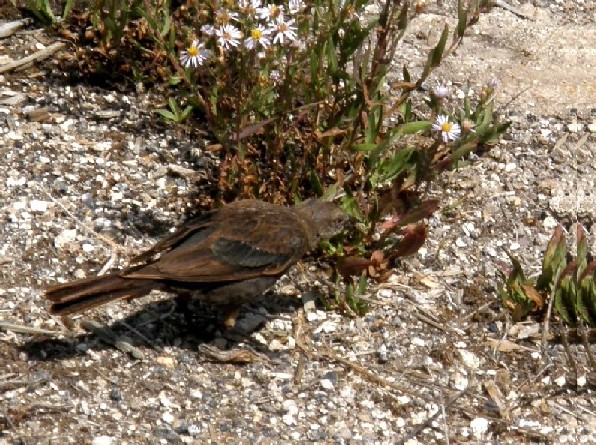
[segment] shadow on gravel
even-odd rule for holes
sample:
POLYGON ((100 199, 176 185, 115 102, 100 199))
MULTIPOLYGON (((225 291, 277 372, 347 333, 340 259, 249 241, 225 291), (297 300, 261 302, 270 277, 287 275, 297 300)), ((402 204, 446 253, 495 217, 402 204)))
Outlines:
MULTIPOLYGON (((218 309, 194 301, 191 308, 187 298, 182 296, 149 304, 124 319, 109 325, 101 325, 88 317, 81 319, 80 324, 92 322, 97 326, 94 332, 86 333, 67 338, 44 338, 31 340, 18 347, 20 352, 25 352, 32 361, 60 361, 87 354, 89 350, 96 351, 108 349, 120 349, 118 342, 122 342, 135 348, 159 350, 167 346, 175 346, 179 349, 198 354, 199 346, 213 342, 216 338, 224 338, 228 349, 248 347, 270 356, 271 352, 266 346, 254 340, 249 334, 261 328, 268 318, 255 309, 263 306, 270 317, 285 313, 292 314, 298 305, 298 301, 291 297, 266 294, 253 303, 243 306, 235 328, 229 331, 221 324, 222 314, 218 309), (246 326, 247 321, 250 330, 240 330, 239 325, 246 326)), ((122 302, 113 304, 126 304, 122 302)))

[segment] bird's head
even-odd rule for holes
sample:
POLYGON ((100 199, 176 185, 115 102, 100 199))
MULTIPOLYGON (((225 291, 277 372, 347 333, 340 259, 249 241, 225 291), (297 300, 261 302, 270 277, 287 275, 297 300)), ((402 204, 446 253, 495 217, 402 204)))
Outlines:
POLYGON ((337 234, 344 228, 349 218, 337 204, 316 199, 309 199, 296 206, 296 210, 307 220, 316 235, 317 241, 328 239, 337 234))

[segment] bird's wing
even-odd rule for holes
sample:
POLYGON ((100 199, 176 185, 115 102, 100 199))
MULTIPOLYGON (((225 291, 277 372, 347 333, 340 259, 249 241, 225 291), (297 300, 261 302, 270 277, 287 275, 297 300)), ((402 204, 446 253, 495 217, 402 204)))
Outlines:
POLYGON ((183 228, 183 233, 176 233, 159 244, 169 250, 153 262, 125 276, 132 278, 145 278, 201 283, 242 280, 265 275, 279 275, 304 255, 307 249, 307 237, 299 221, 289 212, 276 210, 271 212, 260 208, 232 208, 222 209, 209 220, 194 227, 190 226, 183 228))
POLYGON ((204 214, 197 218, 190 220, 179 228, 175 232, 159 241, 150 248, 131 260, 131 264, 137 264, 145 262, 159 254, 162 254, 170 250, 177 245, 191 238, 197 243, 201 243, 213 232, 215 228, 210 226, 210 222, 215 212, 211 211, 204 214))

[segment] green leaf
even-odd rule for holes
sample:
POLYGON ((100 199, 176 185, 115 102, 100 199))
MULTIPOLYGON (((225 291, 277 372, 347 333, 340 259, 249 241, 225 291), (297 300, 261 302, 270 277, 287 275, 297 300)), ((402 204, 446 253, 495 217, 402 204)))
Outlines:
POLYGON ((400 11, 397 25, 397 29, 400 30, 406 30, 408 23, 408 9, 409 3, 408 1, 404 1, 402 5, 402 7, 400 11))
POLYGON ((182 82, 182 78, 178 75, 174 75, 169 78, 168 83, 169 86, 175 86, 179 84, 182 82))
POLYGON ((363 274, 364 275, 361 275, 359 282, 358 293, 359 295, 363 295, 366 293, 367 287, 367 276, 363 274))
POLYGON ((556 312, 567 325, 572 324, 572 318, 567 309, 564 299, 564 295, 563 290, 560 288, 555 291, 554 302, 553 306, 556 312))
POLYGON ((470 112, 471 114, 471 110, 469 97, 467 94, 464 99, 463 109, 465 118, 469 118, 471 117, 470 112))
POLYGON ((175 98, 170 97, 168 101, 168 102, 170 108, 176 115, 179 114, 179 110, 180 112, 178 105, 174 99, 175 98))
POLYGON ((324 194, 324 190, 320 180, 317 174, 313 169, 310 173, 310 181, 314 191, 316 192, 317 196, 321 196, 324 194))
POLYGON ((430 73, 432 68, 434 68, 440 64, 441 60, 445 47, 446 42, 448 37, 449 31, 448 25, 445 25, 443 32, 438 43, 433 50, 429 53, 426 64, 420 77, 416 84, 420 87, 426 79, 430 73))
POLYGON ((350 191, 346 189, 345 192, 347 193, 342 198, 340 207, 342 208, 347 215, 354 218, 360 222, 368 223, 367 217, 363 214, 361 209, 358 203, 355 198, 350 191))
POLYGON ((457 36, 463 39, 466 28, 467 20, 467 12, 465 8, 464 9, 464 4, 463 0, 458 0, 458 13, 457 36))
POLYGON ((577 280, 580 277, 587 265, 588 241, 586 236, 586 232, 584 228, 581 224, 578 224, 576 232, 577 248, 577 253, 576 260, 578 264, 577 273, 577 280))
POLYGON ((330 73, 333 74, 337 71, 338 67, 338 63, 336 49, 335 45, 331 36, 327 40, 326 52, 327 54, 327 65, 330 73))
POLYGON ((351 147, 353 150, 361 152, 369 152, 375 150, 378 146, 378 144, 370 143, 363 143, 359 144, 356 144, 351 147))
POLYGON ((450 166, 451 166, 458 161, 474 150, 478 145, 478 139, 474 137, 473 139, 457 147, 449 157, 450 161, 450 166))
POLYGON ((576 298, 576 291, 571 273, 560 280, 556 293, 559 295, 559 305, 557 306, 557 310, 561 310, 560 314, 566 324, 573 326, 576 325, 578 318, 576 298))
POLYGON ((164 20, 163 26, 160 32, 160 36, 161 34, 162 38, 166 36, 167 36, 170 31, 172 23, 171 17, 168 15, 167 15, 164 20))
POLYGON ((177 120, 176 115, 175 115, 171 112, 169 110, 163 109, 158 109, 154 111, 159 114, 166 119, 169 120, 176 122, 177 120))
POLYGON ((550 291, 555 284, 553 281, 560 267, 563 270, 567 265, 565 259, 567 248, 562 226, 558 225, 555 229, 551 238, 548 244, 544 255, 541 274, 538 278, 536 284, 536 289, 540 291, 550 291))
POLYGON ((435 67, 439 66, 444 52, 446 43, 449 33, 449 28, 447 23, 444 28, 443 32, 437 45, 432 53, 432 66, 435 67))
POLYGON ((344 37, 338 42, 340 46, 339 51, 341 56, 342 64, 351 59, 353 54, 357 49, 361 48, 364 42, 368 37, 375 24, 374 22, 363 28, 358 20, 355 20, 348 23, 344 22, 344 37))
POLYGON ((418 134, 425 133, 431 129, 432 125, 432 121, 416 121, 414 122, 408 122, 398 126, 397 131, 398 134, 418 134))
POLYGON ((404 77, 404 82, 411 82, 411 76, 408 69, 406 65, 404 64, 402 71, 403 79, 404 77))
POLYGON ((578 292, 582 307, 581 307, 580 311, 584 320, 590 327, 596 327, 596 260, 587 267, 592 269, 593 273, 585 275, 578 285, 578 292))
POLYGON ((338 187, 338 183, 334 183, 327 187, 327 189, 321 197, 321 199, 325 200, 326 201, 330 201, 337 195, 338 187))
POLYGON ((590 326, 596 326, 596 312, 594 306, 596 299, 596 294, 594 293, 590 294, 590 287, 594 291, 596 291, 593 285, 593 281, 584 278, 579 284, 577 288, 577 300, 576 298, 577 311, 579 318, 586 322, 590 326))
POLYGON ((74 5, 74 0, 67 0, 63 10, 62 19, 62 20, 66 20, 68 17, 74 5))
POLYGON ((401 173, 409 169, 412 163, 410 161, 416 150, 412 148, 408 148, 397 151, 389 159, 385 159, 377 164, 377 167, 371 176, 371 184, 376 187, 376 186, 383 185, 391 181, 401 173))
POLYGON ((390 134, 385 136, 381 143, 378 144, 375 150, 371 152, 369 159, 369 164, 371 167, 375 165, 379 157, 391 146, 397 138, 403 134, 407 134, 426 133, 431 127, 433 122, 427 121, 418 121, 416 122, 409 122, 398 126, 391 130, 390 134))
POLYGON ((192 112, 194 108, 193 107, 189 105, 184 110, 180 115, 179 118, 179 122, 183 122, 184 121, 189 117, 192 112))

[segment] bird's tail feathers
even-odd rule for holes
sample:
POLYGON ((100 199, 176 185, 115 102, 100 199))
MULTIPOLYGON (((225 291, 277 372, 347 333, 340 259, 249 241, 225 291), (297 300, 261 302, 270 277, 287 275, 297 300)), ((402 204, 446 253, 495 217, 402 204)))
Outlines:
POLYGON ((127 278, 117 275, 105 275, 107 276, 92 277, 50 287, 45 291, 45 296, 51 303, 49 310, 51 314, 61 316, 83 311, 120 299, 140 297, 148 293, 153 289, 160 288, 159 283, 153 280, 148 280, 127 278))

